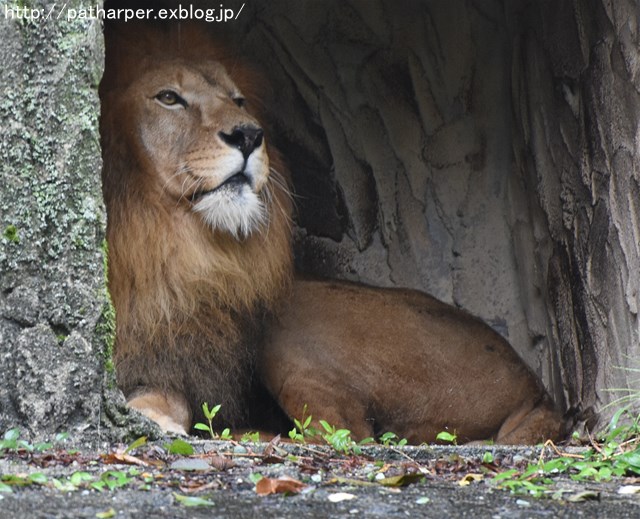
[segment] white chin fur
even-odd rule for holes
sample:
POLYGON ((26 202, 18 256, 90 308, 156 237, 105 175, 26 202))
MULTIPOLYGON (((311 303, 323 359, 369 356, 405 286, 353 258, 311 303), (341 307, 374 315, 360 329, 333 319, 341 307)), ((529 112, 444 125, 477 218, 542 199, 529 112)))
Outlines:
POLYGON ((264 224, 267 216, 262 202, 249 186, 245 184, 240 190, 223 186, 218 190, 204 197, 194 205, 194 210, 200 214, 207 224, 216 229, 228 232, 237 239, 245 238, 264 224))

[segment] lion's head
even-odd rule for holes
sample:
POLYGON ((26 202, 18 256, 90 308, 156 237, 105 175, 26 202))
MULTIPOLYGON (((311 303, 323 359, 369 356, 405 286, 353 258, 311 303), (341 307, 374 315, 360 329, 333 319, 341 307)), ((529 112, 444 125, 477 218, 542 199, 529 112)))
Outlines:
POLYGON ((251 111, 257 105, 254 91, 261 86, 232 56, 227 62, 205 34, 184 29, 161 32, 132 25, 106 33, 107 55, 105 74, 100 89, 102 105, 101 130, 104 163, 103 188, 108 216, 109 284, 117 315, 115 358, 118 380, 126 395, 148 389, 185 396, 194 412, 204 402, 221 403, 227 423, 242 423, 243 397, 250 382, 255 344, 259 338, 261 325, 287 290, 292 273, 289 219, 291 203, 276 155, 267 149, 265 131, 251 111))
POLYGON ((158 195, 199 214, 212 229, 225 231, 237 238, 243 238, 260 229, 266 222, 267 215, 263 191, 270 175, 264 132, 259 123, 245 109, 245 98, 220 63, 213 61, 188 63, 178 58, 150 69, 121 93, 132 101, 128 108, 135 123, 135 133, 139 143, 137 161, 145 164, 149 179, 159 191, 158 195))

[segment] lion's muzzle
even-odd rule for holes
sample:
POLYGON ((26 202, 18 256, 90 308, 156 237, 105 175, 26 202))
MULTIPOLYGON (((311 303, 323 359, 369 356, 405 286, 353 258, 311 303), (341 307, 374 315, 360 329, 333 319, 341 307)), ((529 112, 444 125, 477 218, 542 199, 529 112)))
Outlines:
POLYGON ((239 149, 246 161, 251 153, 262 145, 264 133, 262 129, 254 126, 246 125, 241 126, 236 126, 230 134, 221 131, 218 134, 222 141, 232 147, 239 149))

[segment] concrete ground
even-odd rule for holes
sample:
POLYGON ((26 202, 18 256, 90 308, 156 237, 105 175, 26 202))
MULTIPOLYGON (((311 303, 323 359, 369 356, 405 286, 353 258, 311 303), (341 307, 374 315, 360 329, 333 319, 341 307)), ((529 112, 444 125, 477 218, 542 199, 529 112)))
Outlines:
POLYGON ((640 518, 640 496, 618 493, 622 487, 635 488, 636 479, 619 479, 606 483, 577 483, 565 476, 556 478, 541 497, 513 493, 496 487, 492 475, 512 467, 523 470, 529 462, 539 460, 540 449, 496 447, 423 447, 395 449, 368 446, 361 455, 341 456, 328 447, 210 442, 190 441, 196 452, 191 456, 168 454, 162 442, 146 445, 126 453, 123 448, 74 451, 68 448, 40 453, 6 452, 0 456, 0 473, 7 488, 0 492, 0 518, 132 518, 153 517, 182 518, 201 517, 258 518, 301 517, 368 517, 501 518, 564 517, 640 518))

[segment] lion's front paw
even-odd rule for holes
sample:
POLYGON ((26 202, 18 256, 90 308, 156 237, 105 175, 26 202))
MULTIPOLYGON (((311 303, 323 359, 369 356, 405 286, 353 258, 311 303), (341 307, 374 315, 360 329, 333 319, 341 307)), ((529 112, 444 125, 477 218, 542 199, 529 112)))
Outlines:
POLYGON ((191 424, 191 411, 184 397, 175 393, 165 393, 157 391, 146 391, 136 393, 128 399, 127 404, 158 424, 161 429, 165 432, 187 435, 191 424))

